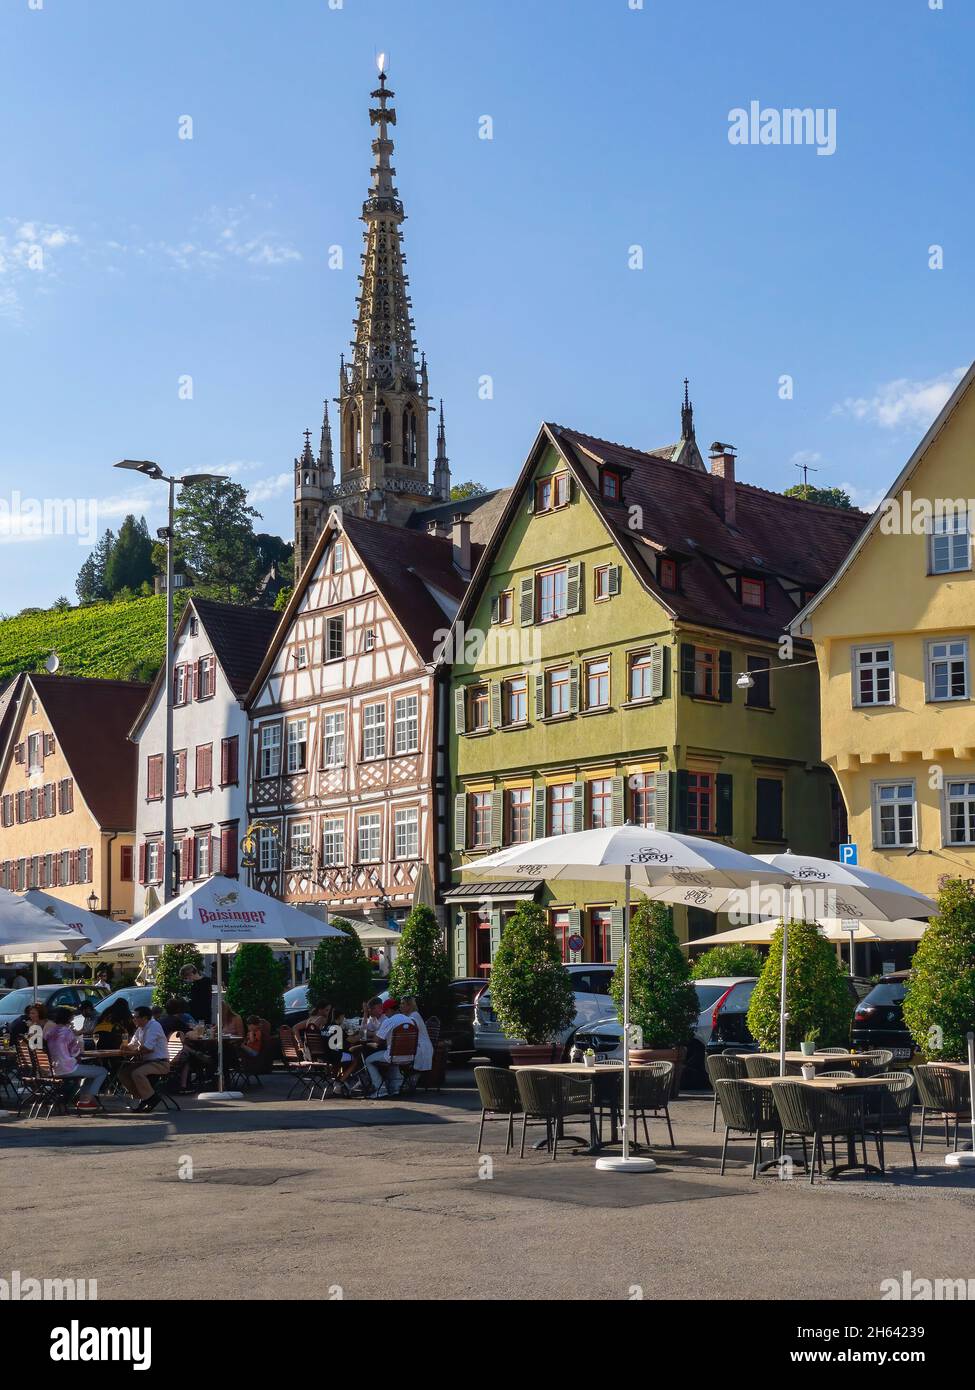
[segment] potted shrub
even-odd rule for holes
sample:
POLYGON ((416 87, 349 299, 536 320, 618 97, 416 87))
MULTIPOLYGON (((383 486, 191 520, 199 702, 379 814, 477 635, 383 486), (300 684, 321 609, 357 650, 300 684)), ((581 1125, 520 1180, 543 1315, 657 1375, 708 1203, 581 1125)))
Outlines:
POLYGON ((512 1060, 517 1066, 552 1061, 559 1034, 570 1026, 575 1016, 575 1001, 571 981, 544 910, 533 903, 522 901, 506 924, 492 966, 490 981, 491 1004, 502 1030, 510 1037, 523 1040, 523 1045, 511 1049, 512 1060))
POLYGON ((324 938, 316 948, 307 985, 307 996, 310 1007, 326 1003, 349 1017, 359 1016, 363 1003, 372 995, 372 969, 360 939, 353 926, 346 918, 332 918, 329 924, 342 931, 345 936, 324 938))
POLYGON ((910 1033, 926 1060, 963 1061, 967 1056, 966 1033, 975 1026, 975 892, 969 882, 955 877, 941 880, 938 896, 939 912, 921 939, 914 957, 903 1005, 903 1015, 910 1033))
POLYGON ((202 955, 197 946, 191 943, 171 943, 163 946, 157 962, 153 984, 152 1003, 164 1008, 170 998, 186 998, 187 987, 181 978, 181 970, 189 964, 202 972, 204 963, 202 955))
POLYGON ((759 977, 764 965, 764 958, 758 950, 745 944, 714 947, 694 959, 691 964, 691 980, 730 977, 759 977))
MULTIPOLYGON (((815 924, 795 921, 789 923, 787 990, 786 1048, 792 1051, 815 1030, 815 1037, 828 1046, 849 1045, 852 1009, 849 987, 832 945, 820 933, 815 924)), ((782 950, 782 930, 780 926, 774 934, 764 968, 752 994, 747 1017, 748 1028, 763 1051, 777 1051, 779 1046, 779 1021, 782 950)))
POLYGON ((453 1007, 453 1002, 449 985, 451 974, 443 933, 435 913, 429 906, 419 905, 413 908, 403 923, 394 961, 389 973, 389 991, 397 1000, 406 995, 414 996, 424 1019, 435 1015, 441 1021, 442 1033, 446 1033, 453 1007))
POLYGON ((245 1022, 248 1016, 255 1015, 267 1021, 273 1031, 279 1026, 284 1014, 283 994, 287 968, 283 962, 275 958, 272 948, 267 943, 245 942, 237 947, 227 981, 226 1002, 245 1022))
MULTIPOLYGON (((629 1049, 631 1059, 638 1062, 671 1061, 674 1065, 672 1095, 678 1095, 687 1048, 699 1011, 697 995, 691 982, 690 967, 673 928, 671 909, 663 904, 643 898, 630 915, 630 1023, 640 1029, 641 1047, 629 1049)), ((621 1022, 623 1017, 623 964, 621 960, 617 965, 611 984, 611 991, 621 1022)))

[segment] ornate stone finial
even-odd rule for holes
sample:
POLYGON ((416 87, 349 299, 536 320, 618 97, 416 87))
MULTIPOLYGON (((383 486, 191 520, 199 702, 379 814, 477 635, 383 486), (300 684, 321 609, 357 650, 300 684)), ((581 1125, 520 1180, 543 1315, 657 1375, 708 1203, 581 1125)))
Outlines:
POLYGON ((684 398, 681 413, 681 437, 685 440, 694 439, 693 408, 688 395, 689 381, 685 377, 684 382, 684 398))
POLYGON ((446 447, 443 401, 441 397, 439 411, 439 421, 437 433, 437 448, 433 473, 433 493, 440 501, 448 501, 450 497, 450 470, 446 447))

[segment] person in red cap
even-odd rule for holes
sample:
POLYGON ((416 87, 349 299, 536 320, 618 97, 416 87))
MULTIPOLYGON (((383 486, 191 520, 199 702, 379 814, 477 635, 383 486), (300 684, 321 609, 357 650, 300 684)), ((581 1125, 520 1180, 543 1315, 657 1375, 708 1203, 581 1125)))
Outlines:
POLYGON ((366 1059, 366 1067, 374 1088, 371 1093, 372 1099, 396 1095, 401 1088, 402 1080, 399 1067, 391 1064, 389 1053, 388 1039, 395 1028, 403 1024, 410 1024, 411 1020, 400 1011, 399 1001, 389 998, 383 1003, 383 1018, 376 1035, 378 1041, 384 1044, 383 1049, 374 1053, 366 1059))

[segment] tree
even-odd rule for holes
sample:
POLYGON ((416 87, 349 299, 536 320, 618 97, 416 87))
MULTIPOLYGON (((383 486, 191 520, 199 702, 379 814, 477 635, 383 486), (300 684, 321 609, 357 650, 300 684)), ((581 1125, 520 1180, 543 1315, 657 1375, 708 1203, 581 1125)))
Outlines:
POLYGON ((448 1022, 452 1007, 449 963, 441 929, 435 913, 430 907, 421 904, 413 908, 404 922, 389 978, 389 992, 397 999, 409 994, 416 998, 422 1016, 437 1016, 443 1025, 448 1022))
POLYGON ((691 979, 730 977, 760 976, 764 965, 764 960, 760 952, 753 947, 743 944, 733 944, 726 946, 718 946, 695 958, 691 966, 691 979))
POLYGON ((293 588, 285 586, 279 591, 274 601, 273 608, 274 611, 283 612, 287 606, 293 593, 293 588))
POLYGON ((327 937, 322 940, 315 951, 307 988, 308 1005, 329 1004, 345 1015, 354 1016, 360 1012, 362 1004, 372 993, 372 968, 358 935, 350 922, 342 918, 332 918, 329 924, 346 934, 341 937, 327 937))
MULTIPOLYGON (((668 1048, 682 1046, 689 1041, 699 1010, 697 995, 690 981, 690 967, 673 928, 671 909, 658 902, 642 899, 630 916, 630 1022, 641 1030, 643 1048, 668 1048)), ((623 1019, 624 972, 622 959, 617 965, 610 988, 621 1023, 623 1019)))
POLYGON ((106 585, 106 574, 115 538, 110 528, 106 530, 82 565, 76 580, 76 593, 80 603, 90 603, 109 597, 106 585))
POLYGON ((944 880, 938 894, 939 914, 931 922, 918 945, 903 1005, 903 1016, 913 1039, 923 1051, 927 1060, 965 1060, 967 1056, 966 1032, 975 1028, 975 892, 970 881, 953 878, 944 880))
MULTIPOLYGON (((790 922, 786 987, 787 1005, 786 1047, 794 1050, 809 1032, 816 1031, 818 1045, 848 1045, 852 1016, 852 1008, 849 987, 832 945, 820 933, 814 923, 790 922)), ((783 930, 780 926, 774 934, 760 978, 752 994, 747 1017, 748 1028, 763 1050, 776 1050, 779 1044, 779 1020, 783 930)))
POLYGON ((249 600, 253 595, 259 575, 259 552, 252 521, 261 514, 248 505, 246 488, 223 477, 216 481, 196 483, 181 490, 175 512, 175 555, 197 578, 197 591, 228 602, 249 600))
POLYGON ((838 488, 817 488, 810 484, 805 483, 795 485, 785 490, 784 496, 796 498, 840 509, 852 509, 852 502, 849 495, 845 490, 838 488))
POLYGON ((72 606, 71 602, 67 597, 62 595, 57 598, 52 606, 52 611, 59 612, 66 612, 71 610, 72 606))
POLYGON ((195 945, 186 943, 165 944, 160 955, 156 970, 152 1000, 154 1004, 164 1007, 170 998, 185 998, 185 987, 180 977, 181 970, 188 965, 192 965, 202 972, 204 958, 195 945))
POLYGON ((244 1020, 252 1014, 266 1020, 274 1029, 281 1023, 284 1015, 283 993, 287 970, 284 962, 276 959, 270 946, 264 943, 246 942, 238 946, 228 978, 226 993, 227 1004, 244 1020))
POLYGON ((502 1030, 511 1037, 520 1038, 530 1045, 550 1044, 574 1021, 575 999, 571 978, 562 961, 560 950, 543 909, 534 903, 522 901, 506 923, 492 966, 490 983, 491 1005, 502 1030))
POLYGON ((488 489, 482 484, 472 480, 456 483, 450 489, 450 501, 460 501, 487 495, 488 489))
POLYGON ((115 595, 124 590, 137 591, 153 574, 152 554, 153 546, 144 516, 137 522, 132 514, 126 516, 110 552, 105 569, 104 585, 108 595, 115 595))

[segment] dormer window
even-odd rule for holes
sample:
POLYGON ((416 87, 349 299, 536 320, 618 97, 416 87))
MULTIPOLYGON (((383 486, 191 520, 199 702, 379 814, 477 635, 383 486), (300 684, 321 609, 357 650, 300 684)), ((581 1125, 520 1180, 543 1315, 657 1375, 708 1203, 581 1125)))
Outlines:
POLYGON ((678 585, 678 568, 675 560, 664 558, 659 561, 659 571, 658 576, 660 587, 666 591, 676 592, 678 585))
POLYGON ((617 502, 621 500, 622 482, 620 475, 614 471, 607 469, 601 471, 600 484, 601 496, 608 501, 617 502))
POLYGON ((764 609, 765 605, 765 581, 761 579, 742 577, 740 584, 741 605, 749 607, 764 609))

